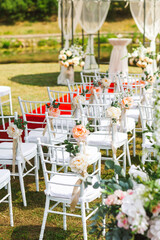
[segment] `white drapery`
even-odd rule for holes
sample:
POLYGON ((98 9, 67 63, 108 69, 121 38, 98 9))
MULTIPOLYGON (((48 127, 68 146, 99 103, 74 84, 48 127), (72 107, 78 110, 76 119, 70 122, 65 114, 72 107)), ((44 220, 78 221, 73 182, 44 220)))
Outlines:
POLYGON ((97 69, 98 67, 94 55, 94 41, 93 34, 95 34, 101 27, 105 20, 108 13, 109 8, 110 4, 110 0, 81 0, 82 2, 82 8, 80 18, 80 22, 81 26, 87 34, 89 34, 88 40, 88 44, 87 46, 85 64, 84 69, 86 70, 97 69))
POLYGON ((72 37, 72 1, 73 3, 73 35, 74 33, 76 28, 79 21, 80 16, 81 12, 82 0, 59 0, 58 13, 58 22, 60 30, 64 32, 63 33, 65 41, 65 49, 68 49, 69 47, 69 41, 72 37), (62 23, 63 25, 63 30, 62 27, 62 23), (62 6, 61 8, 61 4, 62 2, 62 6))
MULTIPOLYGON (((143 32, 144 34, 144 24, 145 26, 145 35, 151 42, 150 46, 152 51, 155 52, 156 52, 156 42, 155 42, 157 35, 160 31, 160 0, 146 0, 145 3, 146 4, 145 9, 145 25, 144 22, 144 0, 140 1, 133 1, 131 0, 130 5, 130 9, 133 17, 135 21, 137 26, 142 34, 143 32)), ((156 61, 154 61, 153 66, 153 71, 156 71, 157 69, 156 65, 156 61)))

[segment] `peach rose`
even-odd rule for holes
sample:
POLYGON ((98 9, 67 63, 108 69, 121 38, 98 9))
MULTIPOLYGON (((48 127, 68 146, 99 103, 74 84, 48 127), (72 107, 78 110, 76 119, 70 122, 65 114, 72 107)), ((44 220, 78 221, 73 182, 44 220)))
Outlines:
POLYGON ((84 127, 86 126, 81 125, 77 125, 72 129, 73 137, 78 141, 84 141, 89 134, 89 131, 84 127))
POLYGON ((121 105, 122 103, 122 107, 126 108, 130 108, 133 104, 133 98, 131 97, 124 97, 122 100, 121 105))
POLYGON ((60 115, 60 111, 59 108, 55 108, 51 106, 50 108, 49 106, 48 112, 49 116, 56 117, 58 117, 60 115))
POLYGON ((102 91, 101 87, 91 87, 90 91, 93 96, 94 92, 93 90, 95 90, 98 95, 99 96, 102 92, 102 91))

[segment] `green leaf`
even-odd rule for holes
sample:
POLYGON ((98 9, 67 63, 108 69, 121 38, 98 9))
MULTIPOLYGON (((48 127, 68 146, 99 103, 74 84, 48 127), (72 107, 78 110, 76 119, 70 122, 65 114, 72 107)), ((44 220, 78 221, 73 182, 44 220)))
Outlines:
POLYGON ((106 160, 105 163, 106 169, 114 169, 114 162, 111 160, 106 160))
POLYGON ((120 175, 122 171, 122 170, 121 166, 117 165, 115 165, 114 168, 116 174, 120 175))

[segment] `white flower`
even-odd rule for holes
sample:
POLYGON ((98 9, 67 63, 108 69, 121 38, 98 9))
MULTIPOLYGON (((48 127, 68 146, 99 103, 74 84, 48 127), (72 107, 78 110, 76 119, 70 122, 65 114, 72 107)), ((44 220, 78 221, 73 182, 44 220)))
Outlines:
POLYGON ((121 109, 119 108, 117 108, 113 106, 111 108, 110 106, 107 110, 107 116, 108 114, 110 118, 111 117, 113 119, 119 119, 119 118, 121 114, 121 109))
POLYGON ((147 233, 147 237, 152 240, 159 240, 160 238, 160 218, 158 217, 154 219, 149 222, 150 223, 150 227, 148 232, 147 233))
POLYGON ((10 123, 9 127, 7 129, 7 133, 10 138, 16 139, 21 136, 21 135, 23 131, 22 129, 18 129, 18 128, 14 123, 10 123))
POLYGON ((138 51, 136 50, 131 54, 133 56, 131 57, 135 57, 134 58, 138 56, 138 51))
POLYGON ((86 62, 82 61, 81 60, 80 67, 84 67, 85 63, 86 62))
POLYGON ((142 178, 143 181, 147 181, 149 179, 147 174, 144 172, 142 170, 139 166, 136 167, 135 165, 131 165, 130 169, 129 170, 130 177, 131 176, 135 178, 139 177, 138 176, 142 178))
POLYGON ((72 58, 74 59, 72 60, 74 65, 76 66, 79 65, 79 57, 74 57, 76 58, 72 58))
POLYGON ((70 57, 72 56, 72 52, 69 50, 67 50, 66 53, 67 56, 70 57))
POLYGON ((70 165, 70 167, 72 171, 78 173, 83 174, 84 177, 88 176, 87 175, 88 159, 86 156, 87 155, 81 154, 80 153, 76 155, 76 158, 75 156, 72 160, 71 158, 70 165))
POLYGON ((61 56, 61 60, 63 60, 63 61, 67 59, 67 58, 65 54, 63 55, 59 55, 61 56))
POLYGON ((101 80, 104 87, 107 88, 110 86, 111 82, 108 78, 104 78, 101 80))
POLYGON ((73 102, 72 102, 74 106, 80 105, 79 104, 79 100, 81 103, 85 103, 86 101, 85 97, 81 95, 77 95, 77 96, 73 98, 73 102))
POLYGON ((73 60, 71 59, 70 59, 67 61, 69 65, 72 65, 73 64, 73 60))
POLYGON ((62 64, 66 67, 69 67, 69 64, 67 60, 66 62, 63 63, 65 64, 62 64))
POLYGON ((60 55, 64 55, 65 54, 65 50, 61 50, 60 53, 60 55))

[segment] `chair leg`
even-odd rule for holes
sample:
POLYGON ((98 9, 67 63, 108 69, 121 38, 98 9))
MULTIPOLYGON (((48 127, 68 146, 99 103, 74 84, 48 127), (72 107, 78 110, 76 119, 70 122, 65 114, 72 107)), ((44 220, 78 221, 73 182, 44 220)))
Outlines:
POLYGON ((42 224, 41 229, 39 240, 42 240, 43 238, 45 227, 48 214, 49 207, 50 201, 49 196, 46 196, 46 200, 44 213, 43 220, 42 224))
POLYGON ((135 127, 133 130, 133 138, 134 136, 133 141, 133 155, 135 158, 136 154, 136 138, 135 127))
POLYGON ((36 167, 35 170, 35 177, 36 187, 36 191, 39 192, 39 178, 38 171, 38 167, 37 154, 34 158, 34 163, 36 167))
POLYGON ((63 203, 63 214, 64 212, 63 219, 63 229, 66 230, 67 230, 66 217, 66 213, 65 215, 66 211, 66 205, 67 204, 63 203))
POLYGON ((127 147, 126 145, 127 150, 127 154, 128 162, 129 166, 131 166, 131 161, 129 148, 128 138, 127 140, 127 147))
MULTIPOLYGON (((105 227, 106 229, 105 223, 106 225, 105 217, 104 215, 103 220, 103 228, 102 235, 105 236, 106 232, 105 227)), ((105 200, 103 196, 102 197, 102 204, 105 205, 105 200)))
POLYGON ((82 201, 81 204, 81 210, 82 218, 83 230, 83 234, 84 240, 87 240, 87 232, 86 219, 85 204, 86 203, 82 201))
POLYGON ((123 165, 124 173, 126 176, 126 149, 128 145, 128 142, 126 142, 123 147, 124 156, 123 157, 123 165))
POLYGON ((9 201, 9 205, 10 219, 10 223, 12 227, 14 226, 13 219, 13 215, 12 206, 12 202, 11 189, 11 185, 9 181, 8 186, 8 190, 9 198, 8 196, 9 201))
POLYGON ((147 158, 147 154, 148 156, 147 150, 143 148, 142 151, 142 165, 143 163, 144 165, 147 158))
POLYGON ((24 206, 27 206, 26 197, 24 185, 24 182, 22 168, 21 163, 18 161, 17 160, 18 164, 18 168, 19 178, 21 191, 22 195, 23 201, 24 206))

